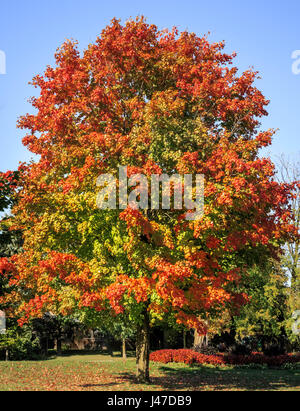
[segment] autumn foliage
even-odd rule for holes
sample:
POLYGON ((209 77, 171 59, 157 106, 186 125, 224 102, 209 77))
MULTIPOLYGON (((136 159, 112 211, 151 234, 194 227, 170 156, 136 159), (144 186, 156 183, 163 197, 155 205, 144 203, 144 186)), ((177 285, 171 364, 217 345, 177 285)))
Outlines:
POLYGON ((224 43, 210 44, 206 37, 200 38, 193 33, 163 30, 148 24, 142 19, 128 21, 123 27, 117 19, 102 31, 101 36, 80 56, 76 42, 68 41, 56 52, 56 65, 33 79, 32 84, 39 89, 39 96, 31 100, 37 114, 27 114, 19 120, 18 127, 28 131, 22 143, 40 159, 22 167, 17 202, 13 210, 13 228, 22 229, 24 234, 24 253, 0 261, 0 273, 7 277, 14 289, 5 301, 22 323, 47 311, 65 314, 78 311, 83 315, 109 310, 116 315, 129 314, 132 322, 138 325, 146 311, 152 323, 168 315, 174 316, 177 322, 203 333, 205 325, 202 321, 208 313, 221 314, 225 308, 233 311, 247 301, 247 296, 240 292, 240 284, 247 280, 247 269, 256 261, 278 254, 280 245, 294 230, 288 223, 287 203, 291 193, 291 186, 277 183, 274 178, 274 167, 270 160, 258 156, 259 150, 271 143, 273 131, 258 132, 259 119, 265 115, 268 102, 254 84, 258 74, 250 70, 240 74, 233 64, 234 56, 224 53, 224 43), (198 221, 185 221, 186 210, 99 210, 96 205, 96 179, 101 174, 110 173, 116 176, 118 165, 128 166, 128 173, 158 174, 189 173, 205 175, 205 215, 198 221))

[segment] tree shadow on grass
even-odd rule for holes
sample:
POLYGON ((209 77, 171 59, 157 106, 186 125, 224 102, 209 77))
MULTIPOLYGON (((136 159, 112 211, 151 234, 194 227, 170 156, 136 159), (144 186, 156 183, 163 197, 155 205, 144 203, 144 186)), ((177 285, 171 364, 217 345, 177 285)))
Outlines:
POLYGON ((121 357, 121 354, 117 353, 112 354, 106 351, 90 351, 72 350, 64 351, 60 354, 59 354, 54 350, 49 350, 49 351, 48 355, 36 355, 22 361, 27 362, 45 362, 61 358, 66 358, 75 356, 86 357, 94 356, 99 355, 108 357, 115 358, 121 357))
MULTIPOLYGON (((269 369, 263 370, 259 369, 228 369, 220 367, 210 368, 198 366, 182 369, 178 369, 166 366, 163 366, 159 368, 163 375, 157 376, 151 376, 151 385, 159 387, 164 390, 180 390, 199 391, 212 390, 219 391, 242 390, 250 391, 261 390, 266 391, 289 390, 300 390, 300 371, 275 370, 269 369)), ((127 373, 122 373, 120 377, 123 381, 127 379, 127 382, 137 384, 136 378, 133 374, 127 373)))
POLYGON ((38 362, 44 362, 56 359, 69 357, 76 356, 86 356, 84 357, 99 355, 107 355, 107 356, 111 355, 105 352, 95 351, 75 351, 77 350, 71 351, 65 351, 60 354, 58 354, 53 350, 49 350, 49 353, 46 355, 39 355, 33 356, 28 359, 24 360, 24 362, 33 362, 31 361, 38 362))
POLYGON ((112 354, 106 351, 96 351, 74 350, 69 350, 67 351, 63 351, 61 355, 58 356, 60 357, 79 356, 87 356, 85 357, 99 355, 109 356, 112 354))
MULTIPOLYGON (((79 356, 84 357, 88 360, 89 357, 100 355, 109 359, 112 361, 115 359, 121 359, 123 358, 121 353, 115 351, 113 353, 105 351, 90 351, 72 350, 64 351, 60 354, 57 354, 55 350, 49 350, 48 355, 36 355, 24 360, 16 360, 22 362, 41 362, 41 363, 53 360, 79 356)), ((127 359, 135 358, 135 352, 127 352, 127 359)), ((0 363, 5 361, 0 359, 0 363)))
MULTIPOLYGON (((115 358, 122 358, 122 354, 120 352, 114 351, 113 353, 106 351, 88 351, 74 350, 71 350, 67 351, 63 351, 61 355, 54 354, 54 357, 61 357, 80 356, 84 356, 88 357, 91 356, 100 355, 115 358)), ((135 352, 129 352, 131 351, 127 352, 127 358, 131 358, 135 357, 135 352)))

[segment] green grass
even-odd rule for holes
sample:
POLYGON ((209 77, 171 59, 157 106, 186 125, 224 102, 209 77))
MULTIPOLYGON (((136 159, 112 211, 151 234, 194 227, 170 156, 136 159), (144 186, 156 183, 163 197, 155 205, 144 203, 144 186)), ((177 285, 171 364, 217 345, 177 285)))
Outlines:
POLYGON ((23 391, 137 391, 152 390, 156 391, 197 390, 269 390, 274 391, 285 390, 300 391, 300 369, 291 370, 275 369, 260 369, 202 366, 189 366, 182 364, 164 364, 151 363, 151 385, 139 385, 135 379, 135 362, 134 358, 123 359, 119 357, 100 354, 84 353, 86 354, 69 354, 62 357, 53 358, 43 361, 13 362, 0 362, 0 391, 8 391, 12 390, 23 391))

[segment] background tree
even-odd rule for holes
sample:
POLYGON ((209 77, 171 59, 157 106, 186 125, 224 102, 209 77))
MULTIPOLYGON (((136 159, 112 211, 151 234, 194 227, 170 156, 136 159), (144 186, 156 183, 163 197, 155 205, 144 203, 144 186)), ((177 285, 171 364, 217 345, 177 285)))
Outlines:
POLYGON ((13 221, 15 228, 24 230, 24 253, 0 261, 0 270, 16 287, 5 299, 23 323, 46 312, 65 315, 84 310, 112 310, 118 315, 126 314, 137 331, 137 376, 140 381, 149 381, 149 342, 150 326, 171 313, 179 324, 203 333, 206 327, 203 321, 209 312, 216 315, 226 309, 233 310, 246 302, 247 298, 239 284, 255 261, 278 253, 281 242, 287 240, 293 229, 288 223, 286 205, 290 197, 290 187, 274 181, 274 167, 270 160, 258 156, 259 149, 271 143, 272 131, 258 133, 259 118, 267 114, 265 108, 268 102, 254 85, 258 73, 248 70, 240 75, 232 64, 234 56, 223 53, 224 43, 211 44, 193 33, 163 30, 140 19, 128 21, 124 26, 116 19, 104 29, 100 37, 80 56, 75 42, 67 41, 56 53, 56 67, 48 67, 43 75, 35 76, 32 84, 41 90, 39 96, 31 100, 37 114, 28 114, 20 119, 18 127, 29 130, 22 142, 40 159, 23 167, 13 221), (204 174, 206 179, 204 216, 198 221, 188 221, 189 210, 175 210, 173 203, 170 210, 139 210, 128 207, 123 210, 99 210, 96 205, 96 179, 101 174, 117 175, 119 165, 128 166, 128 177, 139 172, 149 177, 153 174, 204 174))
POLYGON ((289 275, 287 293, 288 291, 288 317, 286 329, 291 341, 299 348, 300 341, 300 337, 291 332, 292 326, 294 321, 293 317, 293 313, 300 309, 300 268, 299 263, 300 241, 300 237, 299 233, 300 227, 300 162, 296 159, 291 159, 283 154, 278 158, 277 166, 278 172, 278 180, 290 184, 294 184, 294 196, 290 201, 291 210, 289 218, 297 229, 298 235, 292 238, 292 240, 286 243, 284 249, 284 254, 281 261, 284 270, 286 270, 289 275))
POLYGON ((127 358, 127 353, 126 344, 129 339, 135 339, 136 330, 129 318, 128 314, 118 315, 108 310, 94 313, 96 312, 93 310, 86 310, 79 316, 80 322, 85 324, 92 329, 96 329, 105 335, 107 340, 108 350, 112 356, 113 350, 112 344, 113 340, 121 342, 121 349, 120 349, 122 357, 125 359, 127 358))
MULTIPOLYGON (((297 232, 300 232, 300 160, 290 160, 286 155, 281 155, 278 160, 278 177, 283 183, 294 184, 294 197, 290 201, 291 208, 290 219, 293 225, 297 228, 297 232)), ((294 241, 286 243, 285 255, 282 261, 285 267, 288 269, 291 276, 291 282, 292 288, 299 287, 299 273, 300 239, 300 234, 292 239, 294 241)), ((299 293, 300 289, 294 290, 299 293)))
POLYGON ((54 315, 51 313, 45 313, 42 318, 35 318, 31 320, 30 324, 29 324, 33 333, 39 340, 43 355, 46 356, 48 355, 49 344, 50 340, 55 342, 55 348, 58 355, 62 355, 62 341, 69 335, 73 335, 76 330, 84 327, 78 319, 68 316, 64 316, 54 315))
POLYGON ((255 266, 250 272, 250 282, 245 286, 250 299, 249 304, 241 309, 239 316, 234 317, 234 326, 238 338, 252 337, 254 348, 256 350, 260 347, 265 353, 269 353, 275 355, 284 353, 288 347, 288 340, 286 330, 286 322, 289 317, 287 283, 287 276, 278 262, 270 260, 265 266, 255 266))

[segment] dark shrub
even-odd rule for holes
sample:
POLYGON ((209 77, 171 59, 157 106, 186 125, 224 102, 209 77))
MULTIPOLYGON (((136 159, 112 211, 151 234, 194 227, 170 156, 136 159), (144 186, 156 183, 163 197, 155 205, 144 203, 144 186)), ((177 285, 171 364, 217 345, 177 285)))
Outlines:
MULTIPOLYGON (((1 343, 3 347, 6 345, 5 340, 9 340, 9 344, 7 347, 9 355, 9 360, 15 361, 30 360, 34 360, 40 358, 40 347, 38 339, 32 337, 30 330, 29 332, 25 332, 21 335, 11 332, 6 336, 2 336, 1 343)), ((5 359, 5 349, 3 348, 0 352, 0 359, 3 360, 5 359)))
POLYGON ((229 353, 235 355, 250 355, 252 351, 250 346, 245 344, 237 343, 233 345, 229 348, 229 353))
POLYGON ((272 338, 264 337, 262 340, 262 351, 265 355, 270 356, 275 356, 284 355, 286 352, 287 342, 285 338, 284 337, 272 338))

